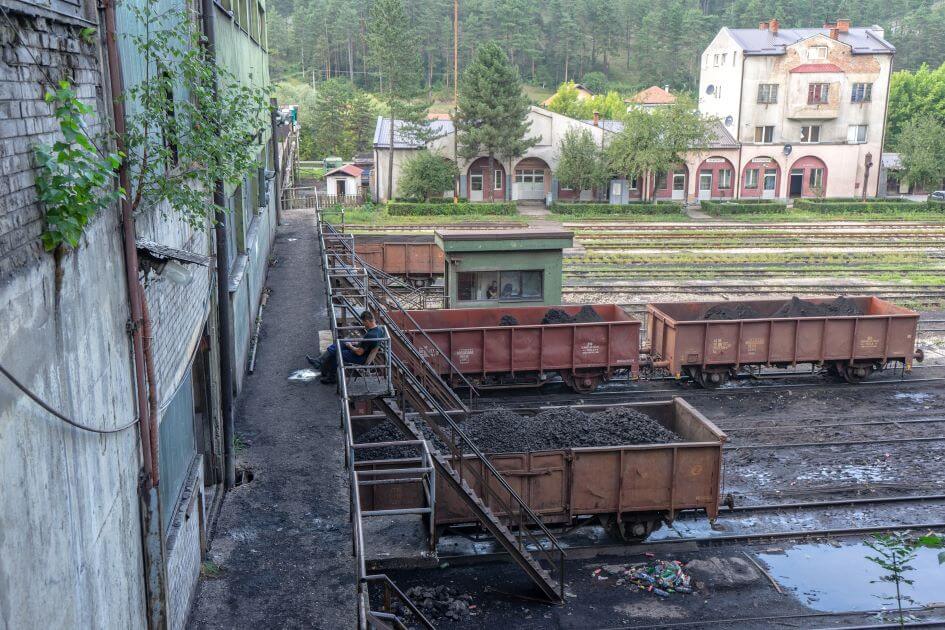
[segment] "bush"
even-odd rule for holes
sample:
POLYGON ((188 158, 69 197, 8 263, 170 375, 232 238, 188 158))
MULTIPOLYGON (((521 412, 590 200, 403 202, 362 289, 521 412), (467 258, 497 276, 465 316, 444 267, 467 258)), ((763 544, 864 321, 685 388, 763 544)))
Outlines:
POLYGON ((825 201, 821 200, 797 199, 794 203, 794 209, 825 213, 891 213, 930 210, 935 208, 930 208, 927 203, 922 203, 907 201, 891 202, 875 199, 864 201, 843 201, 831 200, 825 201))
POLYGON ((759 214, 783 212, 787 209, 786 203, 760 199, 758 200, 725 202, 704 200, 700 202, 701 207, 704 211, 716 214, 759 214))
MULTIPOLYGON (((865 203, 861 197, 830 197, 828 198, 809 198, 799 199, 796 201, 802 201, 806 203, 818 204, 846 202, 865 203)), ((865 200, 866 203, 903 203, 905 204, 916 203, 906 198, 900 197, 870 197, 865 200)))
POLYGON ((447 200, 440 202, 408 202, 394 201, 387 204, 388 216, 446 216, 469 215, 513 215, 517 214, 516 204, 511 202, 484 203, 460 202, 455 204, 447 200))
POLYGON ((674 202, 614 204, 587 202, 576 202, 574 203, 555 203, 550 207, 550 211, 555 214, 568 215, 592 215, 601 214, 624 215, 652 215, 681 213, 682 205, 674 202))

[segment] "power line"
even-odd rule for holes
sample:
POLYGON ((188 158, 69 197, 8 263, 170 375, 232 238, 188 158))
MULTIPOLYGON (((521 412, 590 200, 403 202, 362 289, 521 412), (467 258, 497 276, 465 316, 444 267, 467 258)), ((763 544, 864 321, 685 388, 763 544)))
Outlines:
POLYGON ((55 417, 75 428, 99 434, 109 434, 118 433, 128 429, 138 423, 138 418, 129 423, 117 428, 111 429, 100 429, 92 427, 71 419, 49 405, 36 394, 14 377, 7 369, 0 365, 0 374, 2 374, 12 383, 38 405, 55 417))

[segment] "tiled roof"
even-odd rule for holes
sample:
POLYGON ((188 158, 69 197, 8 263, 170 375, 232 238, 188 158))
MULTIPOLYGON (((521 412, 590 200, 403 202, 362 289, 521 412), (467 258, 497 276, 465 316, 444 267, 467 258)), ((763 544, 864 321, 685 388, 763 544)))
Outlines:
POLYGON ((352 164, 347 164, 340 167, 338 167, 326 173, 325 177, 341 174, 347 175, 353 177, 360 177, 364 170, 352 164))
POLYGON ((676 102, 677 97, 666 90, 660 87, 654 85, 639 92, 625 101, 628 103, 634 103, 648 105, 655 105, 672 104, 676 102))
MULTIPOLYGON (((746 55, 777 55, 785 53, 785 47, 819 34, 829 37, 830 29, 820 28, 780 29, 776 32, 754 28, 728 30, 732 37, 744 50, 746 55)), ((846 32, 838 34, 838 41, 851 46, 853 54, 893 54, 896 48, 883 37, 881 26, 871 27, 852 27, 846 32)))

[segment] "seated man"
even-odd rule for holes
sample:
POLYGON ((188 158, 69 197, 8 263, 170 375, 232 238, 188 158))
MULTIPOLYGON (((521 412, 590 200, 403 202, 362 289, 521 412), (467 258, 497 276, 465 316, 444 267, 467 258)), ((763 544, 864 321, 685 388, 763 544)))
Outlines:
MULTIPOLYGON (((361 316, 361 322, 365 329, 362 341, 356 343, 342 342, 341 353, 345 364, 363 364, 372 350, 380 342, 372 340, 385 338, 385 333, 376 323, 374 315, 366 310, 361 316)), ((321 382, 328 384, 337 382, 337 353, 338 349, 335 344, 331 344, 317 359, 306 354, 306 358, 310 364, 322 373, 321 382)))

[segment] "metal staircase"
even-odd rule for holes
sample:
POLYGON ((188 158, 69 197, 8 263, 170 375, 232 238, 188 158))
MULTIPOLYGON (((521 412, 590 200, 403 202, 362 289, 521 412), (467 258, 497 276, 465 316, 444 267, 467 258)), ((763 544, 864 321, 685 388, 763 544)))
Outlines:
POLYGON ((540 519, 458 425, 454 415, 464 418, 469 409, 426 358, 419 351, 396 320, 411 321, 413 330, 424 336, 435 353, 437 362, 447 367, 449 380, 467 389, 471 400, 477 393, 474 387, 413 319, 372 268, 364 264, 354 252, 351 242, 329 225, 324 224, 325 245, 333 251, 328 257, 332 281, 346 285, 350 295, 360 296, 387 330, 391 345, 391 376, 395 393, 376 397, 373 402, 387 417, 415 440, 425 440, 426 436, 407 415, 413 409, 438 439, 427 441, 433 466, 465 503, 481 524, 499 543, 525 572, 550 602, 561 602, 564 598, 564 549, 540 519))

